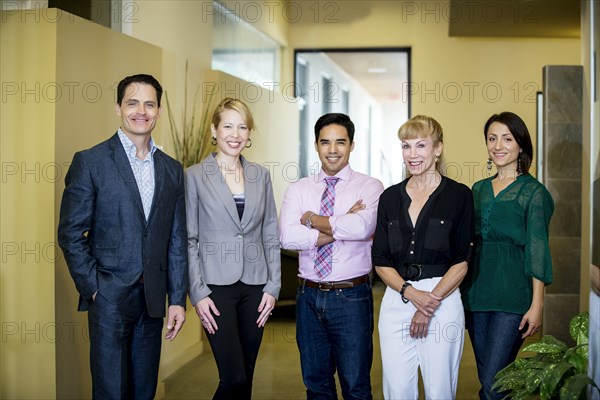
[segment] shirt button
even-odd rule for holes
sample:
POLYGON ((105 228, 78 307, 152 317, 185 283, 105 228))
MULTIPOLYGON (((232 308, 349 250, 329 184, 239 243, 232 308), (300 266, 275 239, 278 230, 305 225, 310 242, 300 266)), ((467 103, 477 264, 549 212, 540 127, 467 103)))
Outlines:
POLYGON ((238 233, 235 237, 239 239, 243 238, 242 237, 242 234, 240 233, 238 233))
POLYGON ((411 240, 411 244, 414 244, 416 242, 412 241, 411 240))
POLYGON ((414 251, 411 250, 410 253, 411 255, 414 254, 414 251))
POLYGON ((444 224, 444 220, 441 220, 440 223, 443 224, 444 224))

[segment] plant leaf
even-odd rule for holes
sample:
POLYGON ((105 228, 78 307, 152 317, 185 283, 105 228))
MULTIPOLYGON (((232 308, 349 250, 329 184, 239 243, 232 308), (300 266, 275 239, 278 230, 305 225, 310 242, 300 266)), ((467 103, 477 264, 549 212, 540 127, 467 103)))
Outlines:
POLYGON ((576 373, 587 373, 587 365, 588 361, 587 354, 584 356, 577 352, 575 347, 575 349, 569 349, 571 350, 575 350, 565 355, 565 360, 569 363, 575 367, 576 373))
POLYGON ((569 324, 569 332, 572 339, 579 345, 583 344, 588 342, 589 318, 589 312, 584 312, 578 314, 572 318, 569 324))
POLYGON ((525 384, 525 389, 528 394, 536 393, 542 381, 543 369, 534 368, 530 370, 527 376, 525 384))
POLYGON ((211 124, 213 92, 209 92, 207 96, 206 102, 200 110, 201 117, 198 122, 196 118, 196 109, 199 87, 196 89, 193 102, 191 116, 188 121, 188 99, 187 80, 188 64, 186 61, 185 78, 184 99, 182 113, 182 131, 179 130, 169 101, 167 92, 165 90, 165 95, 171 133, 174 149, 176 159, 181 162, 184 169, 201 161, 209 154, 211 150, 210 146, 211 136, 210 128, 211 124))
POLYGON ((525 347, 522 351, 526 352, 530 351, 544 354, 559 353, 563 353, 568 349, 567 345, 563 342, 549 335, 544 335, 540 341, 541 342, 531 344, 525 347))
POLYGON ((529 371, 525 369, 514 369, 514 370, 507 372, 501 377, 496 376, 492 389, 499 392, 503 392, 509 390, 513 392, 510 397, 514 397, 515 393, 524 391, 525 385, 527 381, 527 378, 529 371))
POLYGON ((561 400, 572 400, 585 399, 586 393, 587 385, 593 384, 593 380, 585 374, 579 374, 572 376, 568 377, 565 381, 559 392, 561 400))
POLYGON ((563 379, 563 378, 569 371, 573 371, 574 367, 568 362, 563 361, 557 364, 552 364, 545 368, 542 374, 542 381, 540 387, 540 395, 543 400, 548 400, 552 398, 556 389, 559 385, 563 379))

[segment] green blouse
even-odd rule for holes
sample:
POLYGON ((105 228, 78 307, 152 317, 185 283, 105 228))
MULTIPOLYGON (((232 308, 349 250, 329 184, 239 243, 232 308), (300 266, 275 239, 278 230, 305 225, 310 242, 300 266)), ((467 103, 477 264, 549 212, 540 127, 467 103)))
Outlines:
POLYGON ((493 177, 476 182, 472 189, 474 199, 476 246, 474 264, 471 268, 461 287, 463 301, 465 309, 473 311, 496 311, 523 314, 529 309, 532 301, 532 276, 548 285, 552 282, 552 262, 549 248, 548 233, 549 224, 554 208, 553 199, 545 187, 529 174, 521 175, 495 197, 491 181, 493 177))

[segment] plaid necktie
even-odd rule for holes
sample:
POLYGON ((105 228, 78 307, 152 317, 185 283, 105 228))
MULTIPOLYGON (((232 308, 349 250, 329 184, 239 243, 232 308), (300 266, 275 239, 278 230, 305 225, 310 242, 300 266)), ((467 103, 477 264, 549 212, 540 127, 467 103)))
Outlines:
MULTIPOLYGON (((321 280, 332 272, 332 263, 333 243, 329 243, 318 248, 315 263, 315 271, 321 280)), ((325 177, 326 187, 321 199, 320 216, 332 216, 333 214, 335 202, 335 186, 340 179, 336 177, 325 177)))

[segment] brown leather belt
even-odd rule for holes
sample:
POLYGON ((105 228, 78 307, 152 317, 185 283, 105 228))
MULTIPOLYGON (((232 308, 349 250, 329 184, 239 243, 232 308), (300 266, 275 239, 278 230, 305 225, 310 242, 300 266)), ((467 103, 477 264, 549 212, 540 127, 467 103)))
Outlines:
POLYGON ((302 278, 298 278, 299 285, 318 289, 324 291, 328 291, 338 289, 350 288, 370 281, 370 276, 371 275, 367 274, 362 276, 348 280, 340 281, 321 282, 317 282, 302 278))

